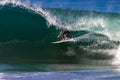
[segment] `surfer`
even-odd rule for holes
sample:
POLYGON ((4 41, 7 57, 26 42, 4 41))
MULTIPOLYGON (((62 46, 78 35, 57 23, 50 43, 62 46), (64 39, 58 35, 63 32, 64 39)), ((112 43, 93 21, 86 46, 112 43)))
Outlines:
POLYGON ((61 37, 63 41, 64 40, 71 39, 73 37, 70 35, 70 31, 68 30, 66 30, 62 29, 57 37, 57 38, 61 37))

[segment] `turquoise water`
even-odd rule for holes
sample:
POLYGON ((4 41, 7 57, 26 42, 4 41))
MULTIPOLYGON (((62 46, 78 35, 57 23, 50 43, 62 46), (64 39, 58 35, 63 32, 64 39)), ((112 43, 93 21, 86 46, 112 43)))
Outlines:
POLYGON ((119 65, 120 61, 119 57, 120 47, 119 49, 120 39, 119 33, 120 27, 120 13, 104 12, 100 12, 81 10, 76 10, 57 8, 42 8, 30 5, 25 5, 21 3, 17 4, 9 3, 11 4, 4 4, 0 5, 0 79, 3 80, 39 80, 37 79, 44 80, 89 80, 87 79, 96 80, 119 80, 119 65), (52 44, 51 42, 62 40, 56 38, 62 28, 71 30, 71 35, 76 38, 76 42, 70 42, 58 44, 52 44))
POLYGON ((108 61, 113 59, 115 55, 110 51, 116 49, 119 47, 119 36, 117 36, 119 33, 119 14, 117 13, 107 13, 99 12, 81 11, 62 9, 41 9, 37 12, 34 10, 37 8, 32 7, 28 8, 28 7, 15 6, 11 5, 7 4, 9 5, 1 6, 0 11, 0 17, 1 15, 0 23, 1 27, 0 28, 0 38, 1 36, 0 43, 0 60, 1 58, 0 62, 3 63, 58 63, 56 64, 63 63, 67 63, 72 64, 70 63, 83 64, 92 64, 99 65, 97 61, 100 61, 100 65, 112 64, 108 61), (52 44, 51 42, 59 40, 61 40, 56 38, 61 28, 69 29, 71 31, 71 35, 76 38, 76 42, 71 42, 59 44, 52 44))

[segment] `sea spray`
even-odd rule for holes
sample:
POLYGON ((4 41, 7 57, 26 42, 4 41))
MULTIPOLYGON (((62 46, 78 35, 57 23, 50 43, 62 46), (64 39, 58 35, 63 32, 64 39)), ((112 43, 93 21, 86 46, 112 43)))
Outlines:
POLYGON ((117 50, 116 48, 116 51, 115 56, 113 60, 112 65, 120 65, 120 47, 119 45, 117 50))

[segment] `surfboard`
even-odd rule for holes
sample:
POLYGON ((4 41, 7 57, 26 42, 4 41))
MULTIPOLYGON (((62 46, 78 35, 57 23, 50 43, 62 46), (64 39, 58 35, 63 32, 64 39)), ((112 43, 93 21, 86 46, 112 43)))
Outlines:
POLYGON ((74 38, 70 38, 72 39, 62 40, 54 42, 51 43, 59 43, 70 42, 75 41, 74 38))

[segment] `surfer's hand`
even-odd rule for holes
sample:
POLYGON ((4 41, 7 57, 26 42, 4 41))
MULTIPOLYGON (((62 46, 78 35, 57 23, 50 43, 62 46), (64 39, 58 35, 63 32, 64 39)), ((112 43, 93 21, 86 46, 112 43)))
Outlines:
POLYGON ((59 36, 58 34, 57 38, 61 37, 59 36))

